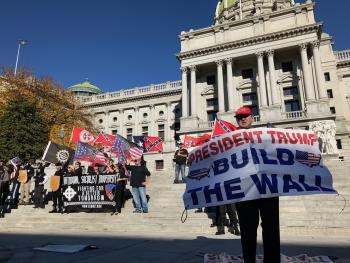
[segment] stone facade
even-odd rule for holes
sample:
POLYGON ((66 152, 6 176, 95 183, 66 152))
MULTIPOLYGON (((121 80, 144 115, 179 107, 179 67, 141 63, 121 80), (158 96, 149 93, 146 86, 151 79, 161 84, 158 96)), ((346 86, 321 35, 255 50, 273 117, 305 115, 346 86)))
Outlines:
POLYGON ((309 129, 310 124, 316 121, 334 121, 336 125, 336 141, 341 156, 350 157, 350 51, 334 51, 331 37, 322 31, 322 23, 315 21, 314 12, 315 5, 309 0, 300 5, 288 0, 242 0, 242 7, 238 1, 230 1, 231 6, 219 3, 213 26, 180 34, 181 51, 176 55, 181 64, 182 81, 171 82, 98 95, 82 99, 85 107, 89 109, 97 127, 101 130, 111 133, 117 132, 124 136, 145 134, 156 136, 164 134, 165 153, 146 156, 151 169, 155 169, 156 160, 160 168, 162 160, 165 169, 172 169, 171 159, 175 148, 175 142, 179 135, 190 134, 197 135, 211 131, 215 115, 225 120, 233 122, 234 110, 240 106, 251 106, 255 114, 255 126, 265 126, 268 122, 277 127, 288 128, 309 129))

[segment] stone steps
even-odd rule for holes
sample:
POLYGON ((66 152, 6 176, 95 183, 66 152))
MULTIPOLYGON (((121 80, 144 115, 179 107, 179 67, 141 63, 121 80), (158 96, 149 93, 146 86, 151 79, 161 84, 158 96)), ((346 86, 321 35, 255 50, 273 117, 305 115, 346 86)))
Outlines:
MULTIPOLYGON (((121 214, 111 217, 109 213, 87 213, 51 214, 47 213, 51 208, 51 203, 44 209, 37 210, 29 206, 20 206, 18 210, 13 210, 11 214, 7 214, 5 219, 1 219, 0 231, 31 231, 39 227, 40 231, 99 231, 103 230, 117 232, 141 232, 184 233, 207 234, 215 233, 216 229, 209 227, 211 221, 206 213, 195 213, 191 209, 187 214, 187 221, 183 224, 180 219, 184 209, 182 197, 186 184, 173 184, 173 173, 155 172, 152 176, 151 183, 147 190, 151 198, 149 205, 150 214, 132 214, 133 208, 131 200, 128 200, 121 214)), ((346 204, 344 200, 350 200, 350 180, 349 176, 350 162, 328 161, 327 165, 334 175, 334 186, 342 196, 334 195, 325 195, 284 197, 280 197, 280 219, 282 232, 300 234, 315 231, 329 234, 350 235, 350 209, 346 206, 344 211, 340 213, 346 204)))

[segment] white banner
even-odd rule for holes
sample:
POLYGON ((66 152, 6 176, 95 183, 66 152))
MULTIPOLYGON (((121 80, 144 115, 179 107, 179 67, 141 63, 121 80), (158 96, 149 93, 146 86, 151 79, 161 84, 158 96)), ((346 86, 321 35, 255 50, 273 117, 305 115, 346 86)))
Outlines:
POLYGON ((256 128, 257 129, 238 130, 213 139, 205 144, 195 148, 189 155, 189 173, 185 179, 186 189, 183 196, 184 204, 187 209, 206 207, 277 196, 287 196, 321 194, 337 194, 332 185, 332 176, 329 170, 323 164, 318 142, 316 135, 310 131, 278 129, 256 128))

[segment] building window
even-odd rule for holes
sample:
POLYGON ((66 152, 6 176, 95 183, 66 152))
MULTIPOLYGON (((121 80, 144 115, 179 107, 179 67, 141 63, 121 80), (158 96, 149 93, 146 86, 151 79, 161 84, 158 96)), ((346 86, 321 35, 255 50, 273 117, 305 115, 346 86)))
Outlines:
POLYGON ((328 89, 327 92, 328 98, 333 98, 333 94, 332 89, 328 89))
POLYGON ((207 80, 207 85, 212 85, 216 84, 216 79, 215 75, 209 75, 211 76, 207 76, 206 82, 207 80))
POLYGON ((293 72, 293 64, 290 60, 289 62, 286 62, 282 63, 282 72, 293 72))
POLYGON ((165 130, 165 125, 163 124, 159 125, 158 126, 158 136, 162 138, 163 142, 164 140, 165 132, 164 128, 165 130))
POLYGON ((178 115, 180 114, 180 109, 178 108, 175 109, 175 114, 178 115))
POLYGON ((143 126, 142 129, 142 135, 144 136, 148 136, 148 126, 143 126))
POLYGON ((300 105, 298 100, 292 100, 288 101, 285 101, 285 111, 287 112, 291 112, 300 111, 300 105))
POLYGON ((131 128, 127 128, 127 140, 132 141, 132 137, 133 135, 132 132, 133 134, 133 129, 131 128))
POLYGON ((99 119, 98 121, 101 125, 103 123, 103 119, 99 119))
POLYGON ((159 111, 159 115, 160 117, 164 117, 164 111, 159 111))
POLYGON ((128 117, 128 120, 131 120, 132 119, 132 115, 128 115, 127 119, 128 117))
POLYGON ((344 149, 342 147, 342 143, 341 139, 336 139, 337 149, 344 149))
POLYGON ((325 72, 327 73, 324 73, 325 81, 327 82, 331 81, 330 77, 330 73, 329 72, 325 72))
POLYGON ((113 119, 113 122, 117 122, 118 120, 117 116, 116 118, 115 116, 113 119))
POLYGON ((284 88, 283 91, 284 96, 294 96, 298 95, 298 88, 295 86, 293 87, 284 88))
POLYGON ((253 77, 253 69, 245 69, 243 70, 242 71, 242 78, 245 79, 252 79, 253 77))
POLYGON ((112 130, 112 135, 117 135, 118 134, 118 130, 112 130))
POLYGON ((216 99, 208 99, 207 102, 207 107, 214 107, 218 106, 218 100, 216 99))
POLYGON ((336 114, 336 110, 335 107, 330 107, 330 110, 331 114, 336 114))
POLYGON ((174 125, 174 129, 175 131, 179 131, 180 129, 180 122, 175 122, 174 125))
POLYGON ((217 111, 207 111, 207 117, 208 121, 215 121, 217 115, 217 111))
POLYGON ((164 170, 164 160, 156 160, 155 162, 156 170, 164 170))
POLYGON ((147 113, 143 113, 143 118, 145 118, 145 120, 148 116, 148 114, 147 113))
POLYGON ((255 93, 246 93, 248 94, 243 94, 243 102, 248 102, 257 101, 257 94, 255 93))

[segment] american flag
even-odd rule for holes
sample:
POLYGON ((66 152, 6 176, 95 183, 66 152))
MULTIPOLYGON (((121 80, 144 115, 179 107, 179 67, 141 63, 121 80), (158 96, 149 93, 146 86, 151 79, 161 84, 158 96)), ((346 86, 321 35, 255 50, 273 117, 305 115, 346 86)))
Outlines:
POLYGON ((18 156, 10 160, 10 162, 13 167, 13 172, 11 174, 11 179, 15 177, 14 176, 16 175, 17 170, 17 166, 18 164, 21 160, 18 156))
POLYGON ((320 165, 321 158, 321 154, 315 154, 307 152, 296 150, 295 160, 302 164, 306 165, 310 167, 316 166, 320 165))
POLYGON ((115 153, 118 157, 118 162, 122 163, 126 163, 127 160, 135 160, 140 159, 143 153, 143 149, 139 147, 134 143, 130 141, 119 135, 116 135, 116 138, 112 145, 111 150, 111 152, 115 153))
POLYGON ((116 187, 115 184, 109 184, 105 185, 105 192, 107 196, 109 199, 109 200, 113 201, 115 194, 113 192, 114 188, 116 187))
POLYGON ((92 164, 96 164, 107 165, 108 158, 101 152, 99 151, 95 148, 85 143, 79 142, 78 141, 74 159, 77 160, 91 162, 92 164))

